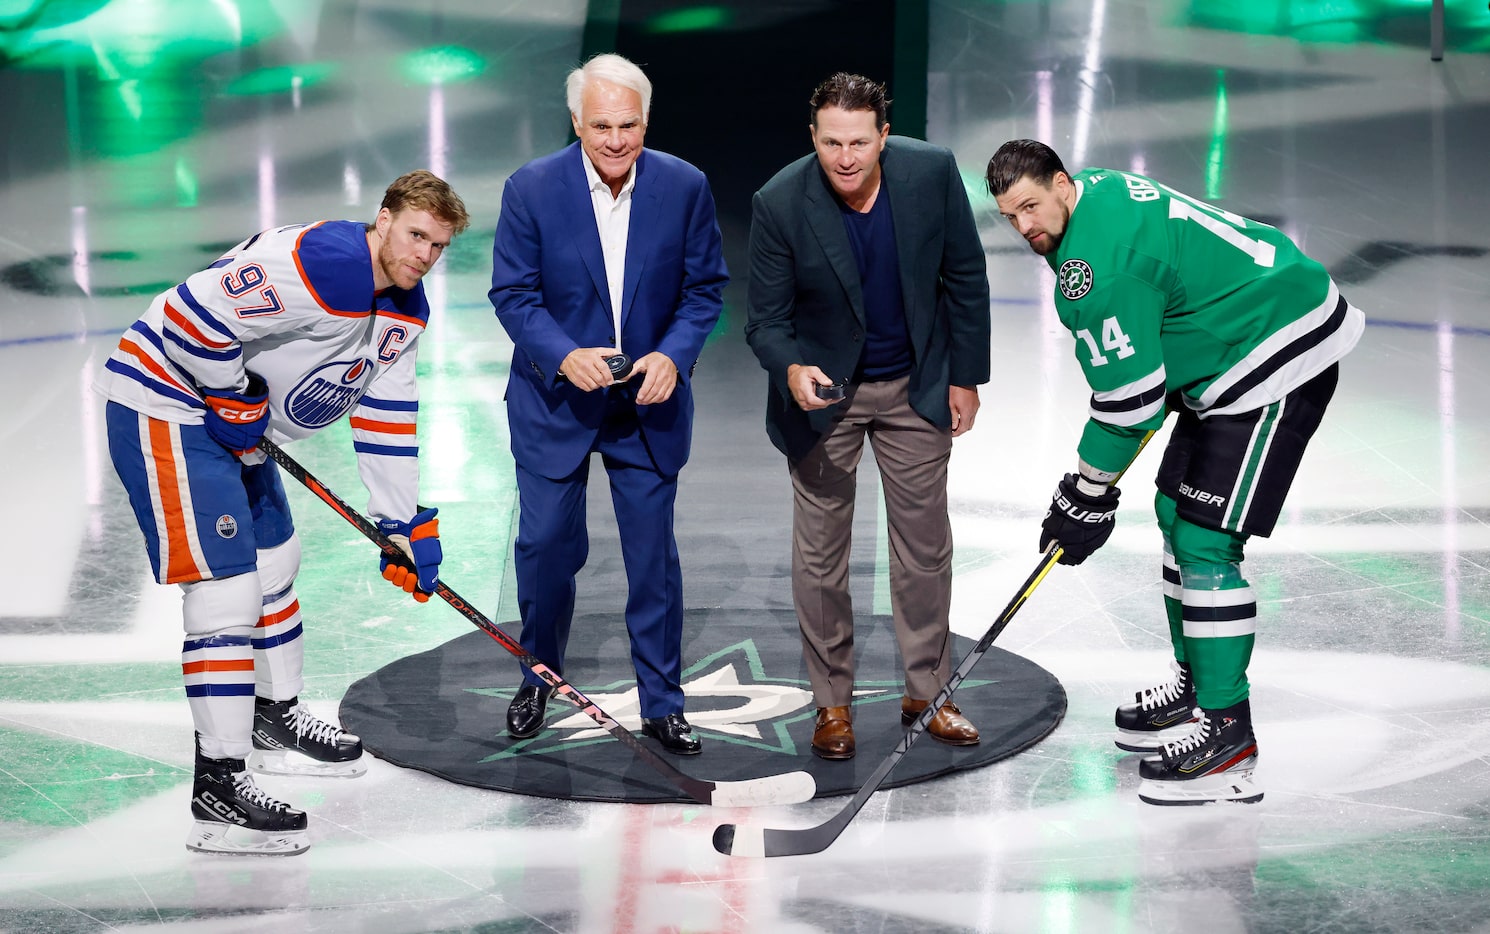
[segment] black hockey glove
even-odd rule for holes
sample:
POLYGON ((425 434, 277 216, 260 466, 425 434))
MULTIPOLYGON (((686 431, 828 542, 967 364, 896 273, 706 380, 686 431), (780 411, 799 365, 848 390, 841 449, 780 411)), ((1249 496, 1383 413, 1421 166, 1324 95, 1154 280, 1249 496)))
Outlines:
POLYGON ((1042 523, 1040 550, 1044 551, 1052 540, 1057 541, 1064 552, 1057 562, 1064 565, 1079 565, 1106 542, 1113 531, 1120 490, 1110 486, 1102 493, 1092 497, 1077 488, 1078 475, 1070 472, 1061 479, 1053 496, 1051 505, 1042 523))

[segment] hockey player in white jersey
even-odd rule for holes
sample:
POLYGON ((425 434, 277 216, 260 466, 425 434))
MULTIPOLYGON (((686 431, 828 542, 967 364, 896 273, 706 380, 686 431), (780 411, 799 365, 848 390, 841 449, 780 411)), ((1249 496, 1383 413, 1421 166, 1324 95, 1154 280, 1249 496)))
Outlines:
POLYGON ((257 788, 251 772, 355 777, 366 771, 359 738, 317 718, 301 703, 303 645, 301 612, 294 588, 301 552, 276 464, 255 448, 263 435, 279 443, 302 438, 350 413, 359 472, 370 494, 368 512, 407 551, 408 567, 382 560, 383 576, 422 601, 435 589, 441 554, 435 510, 418 507, 416 347, 430 315, 421 280, 470 220, 462 202, 446 182, 421 169, 390 184, 374 222, 328 221, 270 229, 247 239, 202 271, 156 297, 147 312, 126 331, 96 384, 108 400, 106 419, 111 458, 131 501, 158 582, 183 588, 183 674, 197 739, 189 848, 198 851, 287 855, 307 849, 307 815, 257 788))

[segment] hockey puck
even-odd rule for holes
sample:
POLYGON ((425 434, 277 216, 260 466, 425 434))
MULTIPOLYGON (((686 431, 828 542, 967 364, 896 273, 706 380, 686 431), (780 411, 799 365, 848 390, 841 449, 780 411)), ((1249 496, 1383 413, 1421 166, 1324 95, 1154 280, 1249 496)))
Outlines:
POLYGON ((826 385, 824 384, 815 384, 815 392, 818 398, 827 401, 836 401, 844 399, 846 393, 845 384, 840 382, 826 385))
POLYGON ((605 358, 614 381, 618 382, 623 381, 631 375, 632 369, 632 360, 625 353, 619 353, 605 358))

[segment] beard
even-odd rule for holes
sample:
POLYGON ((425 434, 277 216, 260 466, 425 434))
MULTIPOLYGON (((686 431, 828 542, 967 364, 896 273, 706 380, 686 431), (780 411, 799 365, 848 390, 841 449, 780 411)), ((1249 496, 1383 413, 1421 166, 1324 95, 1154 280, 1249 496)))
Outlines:
POLYGON ((384 277, 391 281, 395 287, 406 290, 411 289, 418 283, 419 278, 415 278, 414 282, 406 285, 400 280, 408 275, 408 271, 395 254, 391 243, 385 239, 379 250, 377 259, 384 277))
POLYGON ((1029 241, 1032 250, 1037 254, 1043 256, 1048 255, 1057 251, 1063 239, 1064 234, 1053 234, 1047 232, 1039 243, 1033 241, 1029 241))

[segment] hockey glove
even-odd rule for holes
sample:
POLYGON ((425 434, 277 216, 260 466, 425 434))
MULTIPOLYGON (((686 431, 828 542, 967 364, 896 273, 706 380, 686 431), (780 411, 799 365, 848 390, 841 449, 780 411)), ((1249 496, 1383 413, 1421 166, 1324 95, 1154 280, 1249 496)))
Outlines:
POLYGON ((1079 565, 1106 542, 1113 531, 1120 490, 1111 486, 1100 494, 1090 495, 1077 487, 1078 475, 1070 472, 1062 478, 1053 496, 1051 505, 1042 523, 1040 550, 1044 551, 1052 540, 1057 541, 1064 552, 1057 562, 1064 565, 1079 565))
POLYGON ((420 510, 409 522, 381 518, 378 523, 379 529, 404 552, 408 559, 407 565, 385 555, 381 557, 380 570, 384 579, 412 595, 417 602, 426 602, 435 590, 438 579, 438 569, 443 557, 438 532, 437 507, 420 510))
POLYGON ((203 390, 207 410, 204 416, 204 426, 211 438, 235 454, 241 455, 256 448, 269 423, 268 389, 263 379, 250 371, 247 389, 242 393, 225 390, 203 390))

